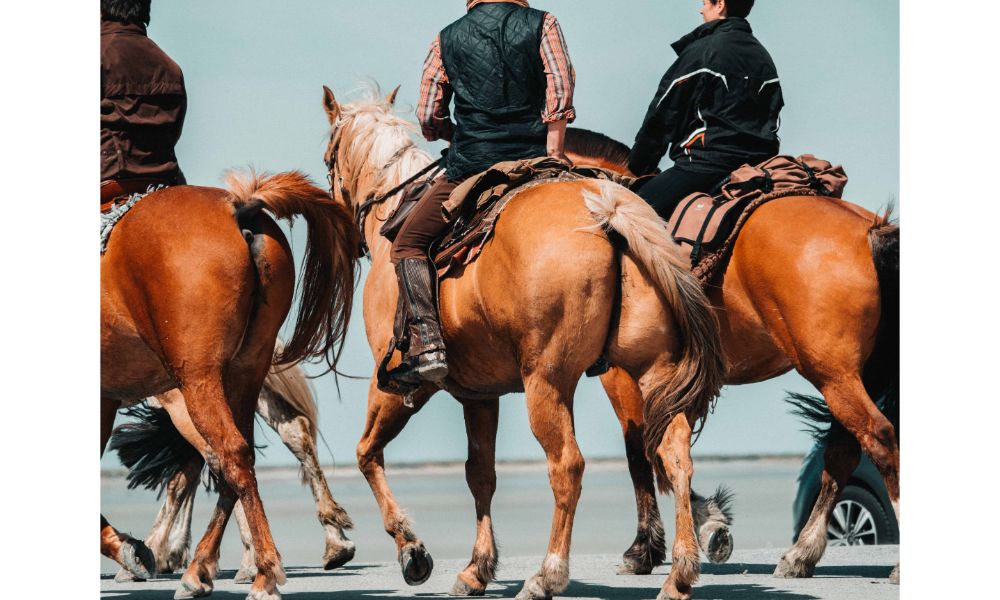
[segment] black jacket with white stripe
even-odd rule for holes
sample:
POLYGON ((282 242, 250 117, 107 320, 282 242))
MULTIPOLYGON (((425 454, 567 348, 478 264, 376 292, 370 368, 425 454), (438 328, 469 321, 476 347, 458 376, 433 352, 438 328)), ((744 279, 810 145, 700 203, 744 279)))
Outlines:
POLYGON ((753 35, 749 23, 743 18, 725 18, 705 23, 671 45, 679 57, 664 76, 650 105, 631 152, 629 166, 634 174, 646 174, 653 171, 669 147, 670 155, 676 166, 698 172, 714 172, 723 169, 736 169, 744 163, 754 164, 779 153, 778 130, 783 99, 776 69, 768 52, 753 35))

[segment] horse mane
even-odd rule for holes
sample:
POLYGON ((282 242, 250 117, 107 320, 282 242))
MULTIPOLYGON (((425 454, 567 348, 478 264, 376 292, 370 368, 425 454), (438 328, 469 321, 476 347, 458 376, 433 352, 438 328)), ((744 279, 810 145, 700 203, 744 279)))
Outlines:
POLYGON ((569 127, 566 132, 565 147, 566 152, 597 159, 602 159, 622 167, 627 167, 631 149, 626 145, 604 134, 581 128, 569 127))
MULTIPOLYGON (((336 124, 330 130, 336 141, 347 140, 342 157, 344 169, 358 175, 357 180, 371 180, 367 195, 376 196, 391 190, 413 173, 431 162, 430 154, 418 147, 411 135, 417 131, 417 126, 404 118, 384 98, 378 85, 374 83, 363 83, 357 93, 358 98, 349 103, 340 105, 340 114, 336 124)), ((397 195, 396 199, 386 203, 386 208, 392 211, 401 196, 397 195)))

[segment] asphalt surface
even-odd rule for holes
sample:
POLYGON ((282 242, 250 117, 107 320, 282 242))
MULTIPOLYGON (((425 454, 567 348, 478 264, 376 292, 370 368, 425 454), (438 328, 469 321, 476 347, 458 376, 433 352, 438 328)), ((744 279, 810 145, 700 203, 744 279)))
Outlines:
MULTIPOLYGON (((381 515, 367 485, 354 466, 326 471, 333 496, 346 507, 356 525, 349 534, 358 546, 355 560, 337 571, 325 572, 317 568, 323 552, 323 538, 309 491, 299 483, 296 469, 260 470, 258 479, 269 522, 290 581, 281 590, 287 598, 381 598, 442 596, 449 591, 458 572, 467 564, 475 534, 474 508, 461 465, 409 469, 389 466, 387 474, 398 501, 406 510, 435 561, 434 574, 423 586, 407 587, 395 562, 395 546, 383 529, 381 515)), ((786 580, 771 577, 777 561, 791 544, 793 502, 801 459, 783 458, 762 460, 698 461, 693 487, 704 495, 723 483, 735 491, 734 554, 727 565, 705 565, 694 598, 713 598, 782 600, 899 598, 899 588, 886 580, 899 555, 899 547, 829 548, 812 579, 786 580)), ((624 461, 589 461, 574 527, 570 586, 563 597, 625 599, 655 598, 669 571, 669 564, 658 568, 649 576, 617 576, 616 568, 635 535, 636 517, 633 491, 624 461)), ((487 588, 489 597, 514 597, 525 579, 538 570, 548 539, 553 501, 544 464, 498 464, 498 487, 493 503, 494 526, 500 549, 499 581, 487 588)), ((122 476, 115 474, 102 477, 102 512, 118 528, 144 538, 160 506, 153 492, 126 489, 122 476)), ((170 599, 178 585, 178 574, 139 584, 117 584, 113 578, 118 565, 101 557, 101 596, 141 600, 170 599)), ((233 523, 224 536, 214 598, 244 598, 249 588, 230 583, 243 551, 233 523)), ((196 543, 203 531, 216 498, 199 491, 195 506, 193 534, 196 543)), ((668 544, 673 540, 673 498, 659 497, 668 544)))
MULTIPOLYGON (((694 599, 761 600, 862 600, 899 599, 900 587, 889 583, 887 578, 899 555, 899 546, 877 546, 865 548, 830 548, 811 579, 790 580, 771 576, 777 558, 771 550, 736 551, 728 564, 703 566, 702 576, 694 591, 694 599)), ((300 600, 377 599, 381 598, 446 597, 457 573, 465 567, 467 560, 436 560, 434 574, 422 586, 408 587, 403 580, 396 563, 369 563, 349 564, 338 570, 327 572, 314 568, 286 568, 288 583, 280 589, 285 597, 300 600)), ((669 571, 669 565, 658 567, 652 575, 640 576, 615 575, 618 555, 586 555, 571 557, 571 585, 561 597, 583 599, 634 600, 655 598, 669 571)), ((168 600, 178 585, 178 574, 143 583, 117 584, 111 574, 102 576, 102 597, 135 600, 168 600)), ((541 564, 541 557, 502 559, 497 581, 488 587, 486 598, 512 598, 520 589, 524 579, 533 574, 541 564)), ((232 584, 233 571, 221 571, 213 598, 244 598, 250 586, 232 584)))

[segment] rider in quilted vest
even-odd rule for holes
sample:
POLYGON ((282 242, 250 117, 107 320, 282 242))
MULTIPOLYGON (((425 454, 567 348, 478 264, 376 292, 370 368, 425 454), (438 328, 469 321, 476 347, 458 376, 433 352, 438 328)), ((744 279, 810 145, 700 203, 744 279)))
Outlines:
POLYGON ((428 254, 431 245, 447 227, 441 207, 457 184, 499 162, 549 155, 564 158, 565 125, 576 117, 572 104, 575 77, 560 26, 553 15, 530 8, 525 0, 468 0, 467 14, 444 29, 431 45, 424 67, 417 113, 425 138, 430 141, 441 139, 451 142, 444 163, 445 173, 419 201, 398 233, 391 255, 399 281, 399 301, 408 307, 408 326, 411 341, 406 359, 411 368, 403 379, 441 381, 448 373, 447 361, 435 303, 436 279, 428 254), (449 105, 454 100, 453 116, 449 105))
POLYGON ((181 69, 147 36, 146 27, 149 23, 150 0, 101 0, 101 204, 123 195, 145 191, 149 185, 162 184, 170 185, 185 183, 174 150, 181 133, 186 109, 186 93, 181 69))
POLYGON ((630 170, 638 176, 653 172, 668 149, 673 166, 648 182, 639 193, 665 219, 669 219, 676 205, 685 197, 694 192, 710 192, 736 169, 745 164, 755 165, 777 154, 779 149, 779 115, 783 102, 777 71, 769 54, 754 36, 746 19, 753 5, 753 0, 702 0, 703 24, 672 45, 679 57, 663 77, 636 138, 629 160, 630 170))

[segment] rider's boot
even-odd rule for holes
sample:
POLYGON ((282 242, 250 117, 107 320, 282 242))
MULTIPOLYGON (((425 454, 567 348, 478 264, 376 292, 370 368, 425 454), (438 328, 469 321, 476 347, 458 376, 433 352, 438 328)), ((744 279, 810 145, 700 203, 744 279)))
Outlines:
POLYGON ((438 382, 444 379, 448 373, 444 343, 442 335, 435 301, 436 275, 429 260, 425 258, 404 258, 397 263, 396 270, 399 286, 399 301, 408 307, 407 324, 410 339, 406 359, 420 380, 438 382))

